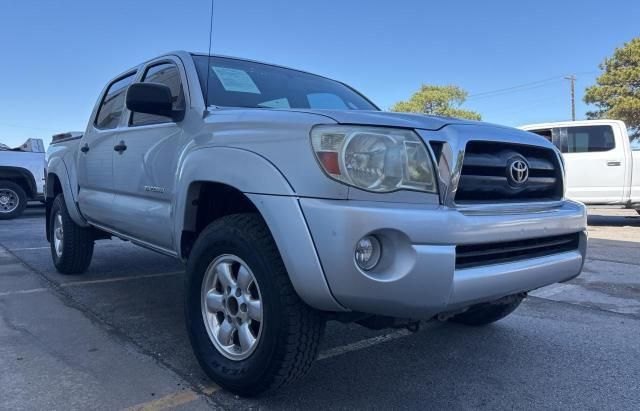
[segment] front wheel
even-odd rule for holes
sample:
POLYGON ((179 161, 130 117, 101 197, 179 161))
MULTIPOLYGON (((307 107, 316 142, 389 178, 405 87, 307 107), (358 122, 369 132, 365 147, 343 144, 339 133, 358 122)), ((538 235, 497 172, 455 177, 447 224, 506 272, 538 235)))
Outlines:
POLYGON ((50 214, 49 230, 50 246, 52 258, 57 271, 64 274, 80 274, 86 271, 91 261, 94 248, 94 238, 91 229, 82 227, 76 224, 69 215, 63 195, 59 194, 53 202, 50 214))
POLYGON ((257 214, 238 214, 223 217, 211 223, 199 236, 190 255, 187 267, 185 313, 190 340, 196 356, 203 370, 220 386, 239 395, 250 396, 291 383, 305 374, 316 357, 325 322, 322 315, 302 302, 294 290, 273 239, 264 221, 257 214))
POLYGON ((523 299, 523 295, 514 295, 498 301, 476 305, 471 307, 466 311, 451 318, 449 321, 474 326, 481 326, 490 324, 504 318, 513 312, 519 306, 523 299))

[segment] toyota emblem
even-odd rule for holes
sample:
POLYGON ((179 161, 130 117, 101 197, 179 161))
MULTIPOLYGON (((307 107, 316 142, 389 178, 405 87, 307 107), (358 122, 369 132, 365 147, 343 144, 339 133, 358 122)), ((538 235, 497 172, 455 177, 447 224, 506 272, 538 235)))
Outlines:
POLYGON ((522 158, 517 157, 513 159, 509 162, 507 173, 507 177, 511 185, 518 186, 523 185, 528 180, 529 174, 529 167, 526 161, 522 158))

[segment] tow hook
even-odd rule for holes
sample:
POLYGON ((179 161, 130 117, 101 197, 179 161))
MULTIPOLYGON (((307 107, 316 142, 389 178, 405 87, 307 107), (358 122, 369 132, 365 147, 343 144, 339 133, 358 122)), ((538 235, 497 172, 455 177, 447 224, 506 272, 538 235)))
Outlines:
POLYGON ((527 298, 528 294, 527 292, 523 292, 517 294, 509 295, 489 303, 490 304, 494 305, 509 304, 513 302, 518 299, 522 299, 527 298))
POLYGON ((466 307, 456 310, 439 313, 437 316, 437 320, 443 322, 445 322, 456 315, 460 314, 464 312, 468 311, 469 307, 466 307))
POLYGON ((436 316, 437 320, 442 322, 446 321, 455 316, 463 313, 467 311, 476 309, 483 306, 492 305, 496 305, 509 304, 513 302, 518 299, 523 299, 528 296, 527 292, 522 292, 515 294, 509 295, 493 301, 478 304, 466 307, 456 310, 448 311, 440 313, 436 316))

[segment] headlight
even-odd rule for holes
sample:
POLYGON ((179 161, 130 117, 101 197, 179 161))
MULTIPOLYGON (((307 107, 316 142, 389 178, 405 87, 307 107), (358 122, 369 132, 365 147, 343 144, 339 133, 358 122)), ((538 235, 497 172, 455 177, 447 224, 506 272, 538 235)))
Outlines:
POLYGON ((354 126, 315 126, 311 132, 312 147, 321 166, 330 177, 344 183, 364 190, 376 192, 389 192, 404 189, 437 192, 432 161, 425 145, 413 131, 393 128, 354 126))

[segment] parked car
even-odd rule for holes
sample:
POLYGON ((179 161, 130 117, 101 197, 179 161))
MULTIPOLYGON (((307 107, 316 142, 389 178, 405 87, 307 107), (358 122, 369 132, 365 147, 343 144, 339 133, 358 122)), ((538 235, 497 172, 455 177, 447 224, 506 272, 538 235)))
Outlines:
POLYGON ((417 321, 437 318, 476 326, 491 323, 511 314, 530 290, 576 277, 582 270, 586 247, 586 207, 564 198, 562 165, 559 151, 549 142, 525 131, 471 121, 380 111, 371 101, 345 84, 305 72, 242 59, 173 52, 135 66, 111 80, 100 94, 83 136, 52 143, 48 155, 46 231, 55 268, 63 274, 81 274, 90 265, 95 241, 115 236, 186 262, 185 313, 191 344, 203 370, 225 389, 243 395, 255 395, 301 378, 316 357, 326 320, 355 321, 367 327, 414 326, 417 321))
POLYGON ((633 149, 624 122, 613 120, 587 120, 581 121, 548 123, 527 125, 522 128, 545 137, 561 150, 565 161, 567 197, 591 205, 613 205, 636 209, 640 214, 640 151, 633 149))
POLYGON ((0 143, 0 219, 12 219, 21 215, 26 207, 28 201, 37 200, 44 201, 44 193, 43 189, 45 160, 44 145, 42 139, 29 139, 19 147, 13 148, 0 143))

